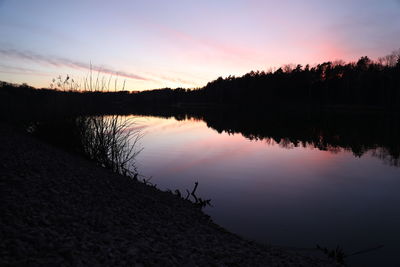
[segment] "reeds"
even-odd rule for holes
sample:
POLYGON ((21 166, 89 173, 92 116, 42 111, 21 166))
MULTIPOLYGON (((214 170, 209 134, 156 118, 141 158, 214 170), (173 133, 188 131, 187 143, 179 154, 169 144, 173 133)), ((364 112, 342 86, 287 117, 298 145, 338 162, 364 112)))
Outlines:
POLYGON ((104 167, 109 169, 117 173, 127 176, 135 177, 136 171, 134 164, 134 158, 142 149, 137 149, 138 141, 142 136, 140 131, 129 128, 135 123, 131 119, 127 119, 117 115, 101 115, 99 116, 95 116, 81 117, 77 119, 77 123, 82 149, 84 154, 104 167))
POLYGON ((104 69, 97 67, 93 68, 93 66, 91 62, 90 63, 89 72, 87 76, 83 79, 83 87, 80 89, 85 92, 111 92, 111 84, 112 80, 114 79, 114 92, 120 91, 124 91, 125 89, 126 80, 124 79, 122 87, 119 86, 118 79, 118 73, 115 73, 115 77, 116 78, 113 78, 114 74, 111 73, 108 79, 104 76, 100 77, 100 73, 102 73, 104 69), (96 79, 94 79, 93 74, 93 70, 97 70, 97 75, 96 79))

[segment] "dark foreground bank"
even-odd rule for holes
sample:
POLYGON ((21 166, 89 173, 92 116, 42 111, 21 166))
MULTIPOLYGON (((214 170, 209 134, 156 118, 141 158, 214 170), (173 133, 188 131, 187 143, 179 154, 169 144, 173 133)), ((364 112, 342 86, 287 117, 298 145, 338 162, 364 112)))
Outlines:
POLYGON ((277 248, 260 245, 243 239, 226 231, 212 222, 208 217, 190 203, 170 194, 108 171, 84 159, 57 149, 24 134, 20 134, 4 125, 0 125, 0 211, 0 266, 200 266, 336 266, 328 260, 316 258, 277 248))

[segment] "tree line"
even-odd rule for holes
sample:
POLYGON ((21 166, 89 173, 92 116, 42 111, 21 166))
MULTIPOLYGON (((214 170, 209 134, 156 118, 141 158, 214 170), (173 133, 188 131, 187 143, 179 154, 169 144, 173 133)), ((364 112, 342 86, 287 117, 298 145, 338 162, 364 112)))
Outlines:
POLYGON ((198 103, 223 105, 241 105, 271 107, 280 106, 285 108, 310 106, 349 106, 378 107, 392 110, 400 107, 400 50, 375 61, 366 56, 360 58, 357 62, 347 63, 340 61, 322 63, 312 67, 308 65, 286 65, 274 71, 252 71, 240 77, 230 76, 225 78, 219 77, 202 88, 189 90, 181 88, 173 89, 167 88, 142 92, 134 95, 137 104, 143 103, 162 104, 166 105, 188 103, 198 103))
POLYGON ((178 88, 174 89, 168 88, 138 92, 120 91, 109 91, 103 86, 95 86, 98 90, 80 90, 75 84, 64 86, 68 79, 52 82, 53 89, 35 89, 25 84, 21 85, 0 82, 0 94, 2 101, 3 112, 10 110, 18 111, 17 106, 23 107, 30 106, 42 107, 54 103, 53 108, 79 112, 98 113, 132 112, 138 107, 182 106, 201 107, 236 107, 255 108, 267 110, 279 108, 283 110, 325 107, 357 107, 390 110, 400 110, 400 50, 374 61, 366 56, 362 57, 356 62, 346 63, 342 61, 326 62, 314 66, 286 65, 274 71, 252 71, 240 77, 230 76, 224 78, 220 77, 201 88, 193 89, 178 88), (58 84, 62 85, 53 87, 58 84))

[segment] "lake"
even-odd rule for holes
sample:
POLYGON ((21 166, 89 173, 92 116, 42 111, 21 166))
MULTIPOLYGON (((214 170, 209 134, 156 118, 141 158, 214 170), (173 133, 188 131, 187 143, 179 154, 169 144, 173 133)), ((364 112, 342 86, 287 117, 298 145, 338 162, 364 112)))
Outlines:
MULTIPOLYGON (((346 262, 351 266, 400 266, 400 259, 396 256, 400 248, 400 170, 398 162, 398 142, 392 146, 397 134, 390 126, 386 134, 383 125, 369 125, 375 121, 368 119, 365 125, 357 119, 352 124, 356 129, 337 124, 341 119, 334 120, 328 119, 323 124, 307 117, 306 122, 297 124, 299 120, 290 121, 275 117, 274 121, 250 118, 212 119, 206 116, 154 116, 132 115, 136 123, 133 127, 141 130, 144 135, 139 144, 144 149, 136 158, 136 165, 140 174, 147 177, 162 190, 179 189, 182 193, 192 189, 195 182, 199 182, 197 196, 211 199, 212 207, 207 207, 203 210, 217 223, 230 231, 246 238, 273 245, 301 248, 315 248, 316 244, 332 249, 339 245, 347 254, 384 245, 379 249, 349 257, 346 262)), ((376 123, 384 123, 378 118, 376 123)))

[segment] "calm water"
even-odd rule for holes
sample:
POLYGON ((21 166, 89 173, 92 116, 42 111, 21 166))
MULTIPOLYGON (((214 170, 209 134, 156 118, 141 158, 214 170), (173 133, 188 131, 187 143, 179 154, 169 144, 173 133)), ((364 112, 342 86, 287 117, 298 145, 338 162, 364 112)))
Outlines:
POLYGON ((270 244, 303 248, 314 248, 316 244, 330 248, 339 245, 348 253, 383 245, 379 250, 348 258, 349 266, 400 266, 400 259, 396 256, 400 248, 400 168, 393 165, 379 149, 365 150, 359 158, 352 150, 335 147, 324 151, 307 142, 297 147, 290 141, 284 140, 277 141, 271 138, 246 138, 240 133, 228 133, 222 130, 217 131, 201 120, 187 119, 180 120, 147 116, 135 116, 137 125, 145 135, 140 142, 144 149, 137 157, 137 167, 141 174, 152 177, 152 181, 161 189, 179 189, 183 192, 187 189, 192 189, 195 181, 199 181, 198 196, 212 199, 213 207, 208 207, 204 210, 217 223, 229 230, 247 238, 270 244))

